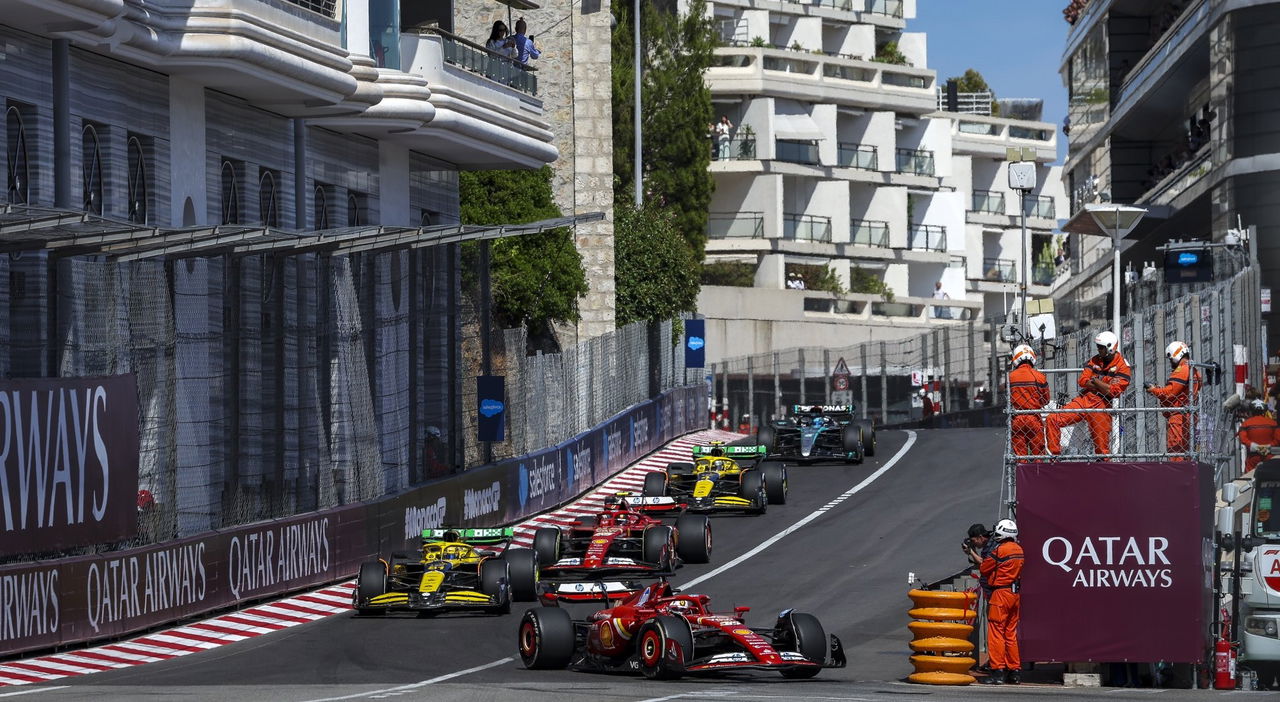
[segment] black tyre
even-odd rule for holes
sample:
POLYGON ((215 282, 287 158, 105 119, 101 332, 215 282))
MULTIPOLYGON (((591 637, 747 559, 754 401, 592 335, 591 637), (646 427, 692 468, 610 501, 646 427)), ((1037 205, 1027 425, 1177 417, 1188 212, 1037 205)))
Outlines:
POLYGON ((517 548, 506 551, 504 558, 508 565, 509 590, 512 600, 523 602, 535 601, 537 597, 537 586, 540 576, 538 560, 535 552, 531 549, 517 548))
POLYGON ((669 547, 673 539, 671 526, 653 526, 643 531, 642 552, 642 558, 645 562, 658 564, 664 571, 670 568, 670 552, 669 547))
POLYGON ((875 456, 876 452, 876 438, 874 426, 869 422, 861 421, 857 423, 861 427, 862 433, 863 454, 866 456, 875 456))
MULTIPOLYGON (((824 630, 817 618, 808 613, 794 612, 789 615, 787 622, 783 625, 784 631, 780 632, 787 643, 781 645, 782 650, 791 650, 799 653, 820 666, 825 662, 827 650, 827 638, 824 630)), ((781 671, 783 676, 789 678, 809 678, 818 674, 820 668, 804 668, 781 671)))
POLYGON ((521 660, 527 669, 563 669, 571 662, 576 646, 576 639, 573 621, 567 611, 553 606, 527 610, 522 617, 518 632, 518 647, 521 660))
POLYGON ((539 567, 549 567, 560 560, 562 535, 559 528, 540 528, 535 531, 533 549, 537 555, 539 567))
POLYGON ((787 473, 784 465, 776 462, 765 462, 758 467, 762 475, 769 504, 785 504, 788 492, 787 473))
POLYGON ((757 444, 765 446, 767 451, 771 453, 773 452, 776 439, 776 432, 774 428, 770 426, 764 426, 759 428, 757 435, 757 444))
POLYGON ((754 512, 758 514, 764 514, 767 510, 768 497, 764 485, 763 477, 760 470, 748 470, 741 473, 740 496, 745 499, 756 501, 758 505, 754 512))
POLYGON ((664 472, 657 471, 646 474, 642 494, 645 497, 660 497, 666 495, 668 478, 664 472))
POLYGON ((712 535, 710 519, 706 515, 688 514, 683 514, 676 520, 677 542, 677 553, 682 561, 689 563, 705 563, 709 562, 712 549, 712 535))
POLYGON ((479 570, 479 576, 481 591, 489 595, 498 597, 498 605, 495 610, 496 613, 503 614, 510 613, 511 603, 509 564, 506 560, 499 558, 492 558, 481 562, 479 570))
POLYGON ((642 672, 650 679, 675 679, 681 677, 687 664, 694 659, 694 645, 692 633, 688 622, 681 617, 669 616, 659 616, 643 625, 637 637, 637 654, 642 672), (678 644, 681 652, 681 665, 673 665, 665 654, 671 644, 678 644))
MULTIPOLYGON (((363 563, 360 568, 357 583, 357 605, 367 602, 372 598, 385 593, 386 583, 386 570, 382 562, 377 561, 363 563)), ((357 606, 357 612, 362 615, 383 614, 385 610, 378 608, 367 608, 357 606)))
POLYGON ((849 424, 844 427, 841 432, 841 442, 843 450, 847 454, 854 454, 858 456, 860 460, 863 455, 863 444, 862 440, 863 434, 862 427, 856 424, 849 424))

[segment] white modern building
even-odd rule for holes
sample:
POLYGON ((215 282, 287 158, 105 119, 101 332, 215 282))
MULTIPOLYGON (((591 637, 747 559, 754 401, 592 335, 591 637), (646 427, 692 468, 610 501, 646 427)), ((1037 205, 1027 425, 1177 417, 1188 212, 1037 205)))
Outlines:
MULTIPOLYGON (((1032 120, 991 117, 991 97, 965 95, 954 111, 945 111, 936 72, 928 68, 926 36, 905 31, 917 4, 911 0, 826 0, 804 3, 757 0, 718 0, 709 6, 726 45, 716 50, 718 62, 706 75, 718 116, 727 116, 734 127, 730 140, 712 143, 716 189, 711 208, 706 261, 734 271, 740 285, 748 276, 753 286, 704 285, 698 308, 708 319, 708 346, 738 355, 801 346, 841 346, 867 340, 899 338, 939 324, 959 324, 1004 314, 1022 274, 1019 196, 1008 189, 1005 166, 1009 147, 1039 165, 1038 185, 1028 199, 1032 260, 1048 242, 1064 207, 1061 180, 1050 164, 1056 156, 1055 125, 1032 120), (872 276, 893 291, 892 302, 878 295, 789 289, 792 273, 811 281, 824 276, 827 269, 847 288, 852 280, 872 276), (948 300, 940 305, 933 296, 939 283, 948 300)), ((1047 293, 1052 272, 1040 271, 1031 294, 1047 293)))

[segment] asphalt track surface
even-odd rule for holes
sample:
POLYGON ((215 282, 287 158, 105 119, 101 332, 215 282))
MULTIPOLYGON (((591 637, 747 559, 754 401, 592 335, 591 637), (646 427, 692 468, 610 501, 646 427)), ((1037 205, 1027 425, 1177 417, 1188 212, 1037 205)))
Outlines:
MULTIPOLYGON (((178 659, 0 693, 34 700, 132 700, 141 699, 315 701, 401 699, 488 701, 693 700, 882 700, 922 697, 938 700, 1032 699, 1048 696, 1087 699, 1207 698, 1210 692, 1185 690, 1066 690, 1060 687, 934 688, 902 684, 908 672, 908 572, 927 580, 948 576, 964 565, 958 546, 970 522, 990 522, 998 507, 1001 431, 989 429, 957 429, 880 433, 878 455, 860 466, 824 465, 790 467, 790 500, 758 517, 718 517, 713 520, 714 550, 711 564, 683 567, 673 584, 696 583, 689 591, 709 594, 715 611, 730 611, 734 605, 752 606, 748 625, 770 626, 781 609, 789 607, 812 613, 845 644, 849 667, 825 670, 814 680, 790 681, 766 672, 676 681, 650 681, 638 676, 559 671, 526 671, 517 659, 514 636, 523 605, 504 617, 362 618, 345 614, 178 659)), ((575 617, 591 610, 573 607, 575 617)))

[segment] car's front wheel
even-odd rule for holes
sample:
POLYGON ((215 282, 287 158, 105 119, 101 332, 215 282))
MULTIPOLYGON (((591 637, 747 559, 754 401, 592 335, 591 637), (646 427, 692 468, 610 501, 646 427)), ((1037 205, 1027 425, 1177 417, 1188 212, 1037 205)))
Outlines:
POLYGON ((384 594, 386 586, 386 570, 384 564, 380 561, 373 561, 361 564, 357 581, 356 597, 357 613, 361 615, 383 614, 385 610, 378 608, 360 607, 374 597, 384 594))
POLYGON ((712 547, 712 535, 710 519, 706 515, 688 514, 682 514, 676 522, 677 552, 682 561, 689 563, 709 563, 712 547))
POLYGON ((659 616, 646 623, 639 632, 637 642, 637 654, 642 672, 650 679, 677 679, 684 673, 684 668, 694 657, 694 642, 690 626, 685 619, 673 616, 659 616), (680 653, 678 665, 668 658, 667 650, 678 645, 680 653))
POLYGON ((817 675, 826 658, 827 642, 825 631, 816 617, 808 613, 792 612, 783 624, 781 636, 786 643, 782 644, 783 650, 791 650, 799 653, 812 662, 817 663, 819 667, 807 667, 781 671, 783 676, 789 678, 809 678, 817 675))

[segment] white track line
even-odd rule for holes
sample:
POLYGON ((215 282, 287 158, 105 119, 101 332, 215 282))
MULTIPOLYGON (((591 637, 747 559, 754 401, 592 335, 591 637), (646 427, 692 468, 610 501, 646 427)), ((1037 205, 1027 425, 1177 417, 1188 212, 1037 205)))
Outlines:
POLYGON ((377 695, 385 695, 389 693, 398 693, 415 689, 477 672, 515 661, 513 657, 507 657, 471 668, 435 677, 415 683, 337 697, 321 698, 305 701, 309 702, 335 702, 370 697, 377 695))
POLYGON ((5 693, 0 693, 0 698, 38 693, 49 692, 61 689, 64 689, 70 686, 52 686, 48 687, 35 688, 5 693))
POLYGON ((914 431, 907 430, 908 439, 902 448, 880 468, 853 487, 784 530, 774 535, 746 553, 719 567, 679 586, 683 590, 687 589, 718 575, 742 563, 763 551, 786 536, 798 530, 865 488, 889 470, 906 454, 916 441, 917 436, 914 431))

